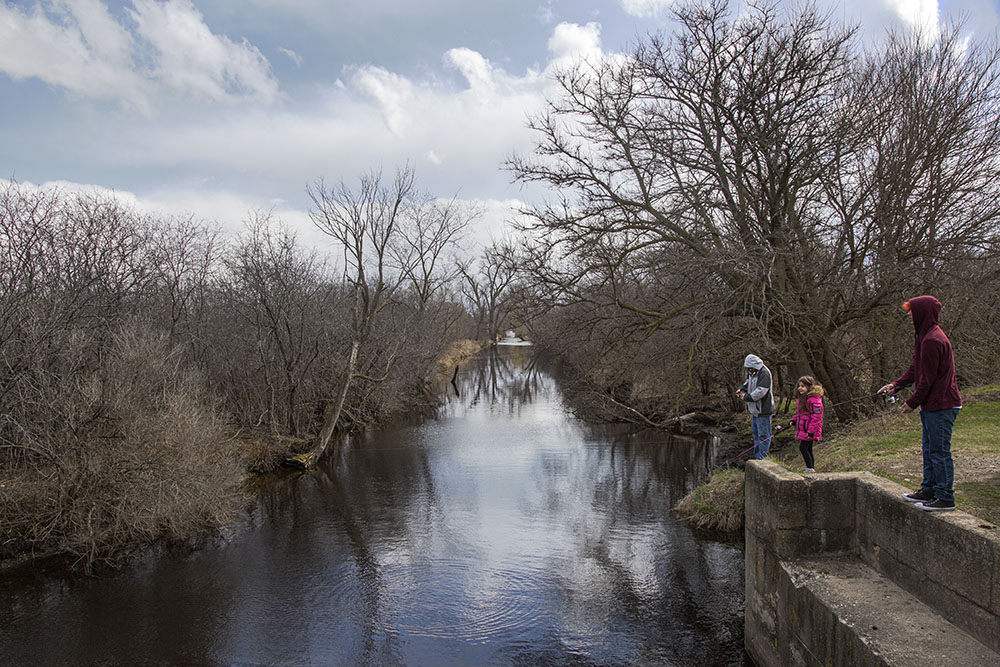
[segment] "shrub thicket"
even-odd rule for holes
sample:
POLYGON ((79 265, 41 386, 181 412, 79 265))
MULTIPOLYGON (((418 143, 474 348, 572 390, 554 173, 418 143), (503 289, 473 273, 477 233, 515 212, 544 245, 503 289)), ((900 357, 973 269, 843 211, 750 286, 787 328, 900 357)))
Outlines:
MULTIPOLYGON (((53 552, 72 553, 87 562, 116 559, 132 547, 161 537, 178 538, 228 520, 239 503, 239 483, 247 468, 269 468, 280 453, 259 443, 301 444, 314 436, 343 373, 350 344, 350 285, 336 278, 319 252, 303 248, 277 220, 254 215, 243 234, 229 240, 204 222, 144 216, 111 196, 33 188, 9 183, 0 187, 0 557, 53 552)), ((386 303, 357 362, 358 379, 350 384, 341 429, 383 421, 411 406, 440 352, 471 323, 461 308, 447 298, 447 284, 418 294, 404 280, 391 303, 386 303)))

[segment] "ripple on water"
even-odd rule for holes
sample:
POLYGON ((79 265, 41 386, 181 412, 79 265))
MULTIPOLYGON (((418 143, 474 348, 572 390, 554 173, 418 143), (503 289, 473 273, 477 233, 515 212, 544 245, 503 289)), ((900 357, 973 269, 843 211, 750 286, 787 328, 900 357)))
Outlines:
POLYGON ((472 643, 486 643, 524 638, 550 622, 544 591, 554 584, 544 563, 483 565, 473 558, 462 559, 438 559, 387 567, 383 571, 393 591, 388 597, 393 600, 392 623, 401 631, 417 637, 444 638, 472 643))

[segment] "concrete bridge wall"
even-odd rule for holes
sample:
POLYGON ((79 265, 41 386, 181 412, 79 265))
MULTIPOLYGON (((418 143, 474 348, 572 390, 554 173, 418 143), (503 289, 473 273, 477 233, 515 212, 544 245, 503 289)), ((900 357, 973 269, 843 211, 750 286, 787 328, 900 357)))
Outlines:
MULTIPOLYGON (((906 488, 868 473, 797 474, 771 461, 750 461, 746 467, 746 648, 758 665, 827 664, 910 664, 907 654, 941 649, 940 658, 974 665, 985 659, 1000 663, 1000 528, 963 512, 924 512, 901 498, 906 488), (930 631, 931 617, 940 617, 942 625, 930 631), (912 621, 927 616, 917 627, 912 621)), ((925 664, 930 656, 922 655, 913 664, 925 664)))

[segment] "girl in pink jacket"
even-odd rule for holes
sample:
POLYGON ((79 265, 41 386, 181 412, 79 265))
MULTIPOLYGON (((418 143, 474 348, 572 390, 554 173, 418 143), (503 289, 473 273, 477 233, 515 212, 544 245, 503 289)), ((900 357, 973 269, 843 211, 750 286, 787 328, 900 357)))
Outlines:
POLYGON ((790 423, 795 425, 795 437, 799 442, 799 448, 806 466, 806 472, 815 472, 814 466, 813 443, 821 439, 824 409, 823 404, 824 389, 812 376, 802 376, 796 386, 797 400, 795 414, 790 423))

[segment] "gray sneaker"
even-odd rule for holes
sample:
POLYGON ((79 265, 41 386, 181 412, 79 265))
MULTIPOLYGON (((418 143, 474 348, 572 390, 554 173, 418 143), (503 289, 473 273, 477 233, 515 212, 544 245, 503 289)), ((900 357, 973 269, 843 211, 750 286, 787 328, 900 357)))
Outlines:
POLYGON ((919 509, 927 511, 944 511, 955 510, 955 505, 954 501, 947 501, 940 499, 935 499, 929 502, 919 503, 916 505, 919 509))
POLYGON ((909 502, 916 503, 921 503, 934 500, 933 492, 927 491, 922 489, 917 492, 902 494, 903 499, 909 502))

